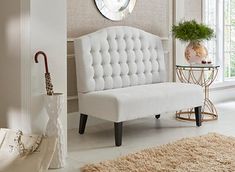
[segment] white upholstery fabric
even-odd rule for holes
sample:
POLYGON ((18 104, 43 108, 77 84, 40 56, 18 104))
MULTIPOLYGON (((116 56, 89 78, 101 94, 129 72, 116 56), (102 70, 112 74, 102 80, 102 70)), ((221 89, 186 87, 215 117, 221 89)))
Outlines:
POLYGON ((130 86, 148 84, 162 82, 165 80, 165 73, 164 54, 161 42, 161 40, 156 36, 141 30, 135 28, 124 26, 117 26, 103 29, 98 31, 81 37, 75 40, 75 49, 78 92, 83 93, 93 91, 103 90, 130 86))
POLYGON ((80 112, 86 114, 98 117, 104 119, 112 121, 117 122, 140 118, 156 114, 160 114, 164 112, 169 112, 178 110, 186 108, 190 108, 200 106, 203 104, 203 95, 202 88, 198 85, 178 83, 159 83, 157 84, 153 84, 137 86, 101 91, 92 92, 80 95, 79 103, 80 105, 80 112))
POLYGON ((76 62, 77 82, 79 98, 79 111, 81 113, 116 122, 124 121, 162 113, 168 111, 172 111, 199 106, 203 105, 203 92, 201 87, 196 85, 177 83, 164 83, 166 70, 165 67, 163 50, 160 38, 156 36, 138 29, 125 26, 119 26, 117 27, 110 27, 81 37, 75 40, 75 50, 76 62))

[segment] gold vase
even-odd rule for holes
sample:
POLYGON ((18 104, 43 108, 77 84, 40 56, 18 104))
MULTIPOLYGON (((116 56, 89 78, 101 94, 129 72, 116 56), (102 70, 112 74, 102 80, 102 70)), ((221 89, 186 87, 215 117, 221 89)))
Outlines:
POLYGON ((202 61, 207 61, 206 59, 208 55, 208 53, 207 48, 202 44, 204 43, 197 41, 193 41, 195 42, 190 42, 186 48, 185 51, 185 57, 187 61, 191 64, 201 64, 204 62, 202 61))

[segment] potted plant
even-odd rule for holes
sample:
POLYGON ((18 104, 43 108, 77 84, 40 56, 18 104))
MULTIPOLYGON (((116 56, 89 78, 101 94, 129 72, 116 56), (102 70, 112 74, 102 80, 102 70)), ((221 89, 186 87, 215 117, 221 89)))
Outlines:
POLYGON ((185 21, 181 22, 177 25, 173 25, 172 28, 172 32, 174 37, 179 40, 185 42, 189 42, 189 43, 185 50, 185 57, 187 61, 191 64, 211 63, 211 62, 206 59, 208 55, 208 52, 206 48, 203 44, 202 41, 206 40, 210 40, 214 35, 214 31, 210 28, 204 24, 200 24, 195 21, 196 20, 192 20, 190 21, 185 21))

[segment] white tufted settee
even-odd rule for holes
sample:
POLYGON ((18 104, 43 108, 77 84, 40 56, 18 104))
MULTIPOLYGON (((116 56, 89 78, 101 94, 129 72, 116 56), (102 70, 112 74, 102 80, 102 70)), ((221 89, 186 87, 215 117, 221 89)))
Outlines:
POLYGON ((201 87, 196 85, 179 83, 165 82, 166 74, 166 69, 164 61, 164 54, 161 41, 159 37, 139 29, 125 26, 111 27, 105 28, 96 32, 75 39, 76 72, 77 76, 77 82, 79 101, 80 120, 79 133, 83 134, 84 132, 88 114, 89 115, 114 122, 115 136, 115 140, 116 146, 120 146, 122 141, 122 122, 135 119, 182 109, 195 107, 197 125, 201 126, 201 118, 200 107, 203 103, 203 92, 201 87))

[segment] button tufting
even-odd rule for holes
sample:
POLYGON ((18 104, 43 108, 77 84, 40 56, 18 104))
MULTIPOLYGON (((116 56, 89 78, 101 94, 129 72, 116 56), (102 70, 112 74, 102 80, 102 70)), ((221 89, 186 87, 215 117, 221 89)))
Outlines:
MULTIPOLYGON (((92 88, 85 88, 85 91, 101 90, 124 87, 131 85, 145 84, 157 81, 163 77, 162 73, 165 67, 159 67, 165 64, 164 63, 162 55, 157 52, 161 48, 160 43, 162 42, 158 40, 153 43, 155 38, 148 35, 144 32, 137 30, 128 30, 108 30, 106 35, 99 41, 102 36, 99 32, 94 38, 99 40, 97 41, 92 41, 94 36, 91 36, 92 39, 88 39, 88 44, 82 47, 84 52, 88 53, 89 58, 84 59, 91 64, 90 68, 86 68, 85 73, 88 70, 94 70, 94 77, 93 72, 89 72, 89 82, 92 88), (100 41, 104 39, 106 41, 100 41)), ((84 67, 80 66, 79 71, 84 67)))

